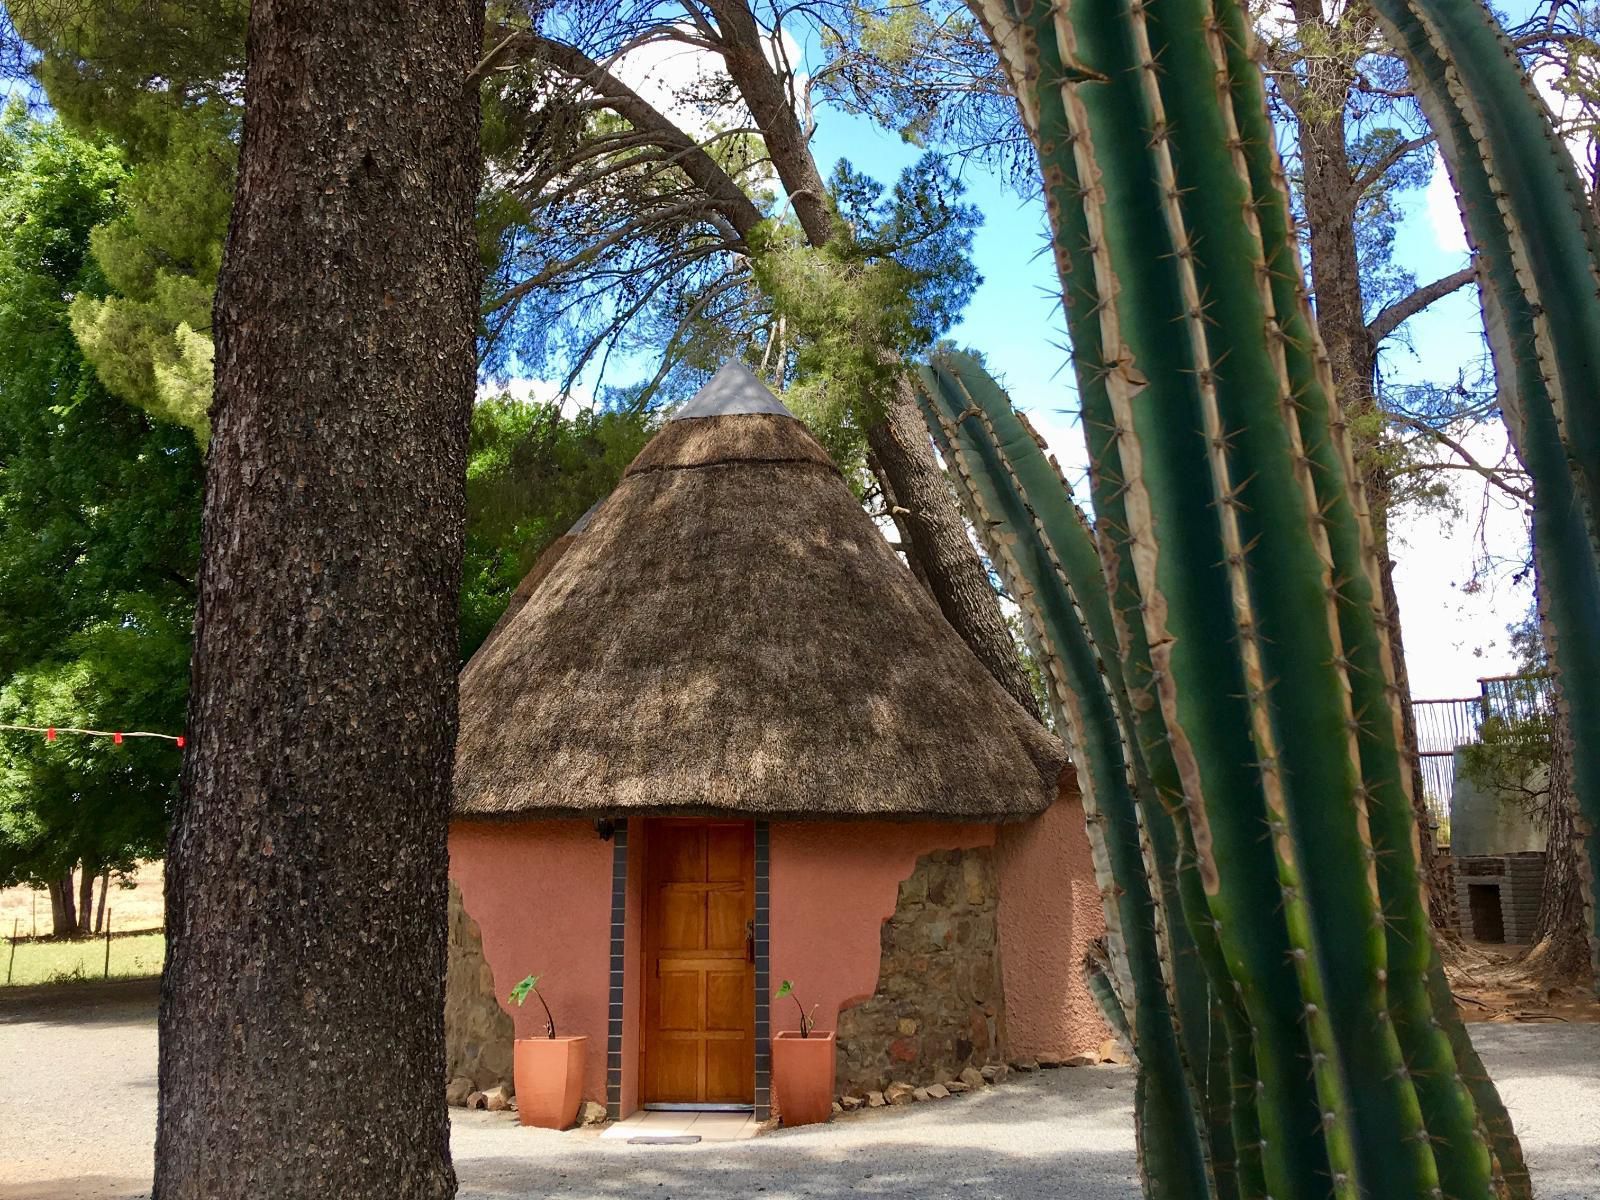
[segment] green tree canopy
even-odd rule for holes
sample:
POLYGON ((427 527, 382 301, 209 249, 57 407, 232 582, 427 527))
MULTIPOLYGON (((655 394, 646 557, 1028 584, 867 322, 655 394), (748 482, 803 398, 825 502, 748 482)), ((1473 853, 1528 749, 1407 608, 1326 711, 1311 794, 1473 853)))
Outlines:
POLYGON ((92 252, 111 290, 106 296, 78 295, 71 307, 71 327, 105 385, 121 398, 193 431, 203 447, 208 439, 212 378, 211 307, 229 214, 237 152, 235 110, 220 104, 188 109, 144 101, 150 113, 136 142, 138 156, 120 190, 120 212, 92 231, 92 252))
MULTIPOLYGON (((124 215, 118 192, 128 176, 117 149, 72 135, 58 124, 30 119, 13 106, 0 123, 0 722, 179 731, 183 721, 198 542, 201 466, 199 450, 187 431, 120 402, 103 386, 72 335, 69 313, 75 300, 106 295, 107 283, 89 250, 92 230, 124 215)), ((0 881, 54 881, 80 861, 93 870, 123 866, 160 848, 178 760, 170 742, 63 738, 51 744, 32 734, 0 733, 0 881)))
POLYGON ((468 463, 468 525, 461 621, 462 661, 471 657, 505 609, 511 594, 542 552, 596 502, 608 495, 652 432, 647 416, 628 410, 580 410, 568 419, 556 403, 522 402, 506 395, 479 402, 474 411, 468 463))

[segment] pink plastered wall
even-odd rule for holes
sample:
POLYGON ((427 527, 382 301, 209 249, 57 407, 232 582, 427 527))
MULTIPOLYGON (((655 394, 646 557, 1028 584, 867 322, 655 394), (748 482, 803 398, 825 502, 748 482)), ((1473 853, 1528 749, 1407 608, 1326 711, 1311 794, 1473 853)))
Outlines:
MULTIPOLYGON (((994 825, 913 822, 774 823, 770 826, 771 978, 774 987, 789 979, 807 1008, 815 1004, 818 1030, 835 1031, 840 1009, 869 998, 876 988, 881 954, 880 933, 883 922, 895 912, 900 882, 910 876, 918 858, 931 852, 994 845, 994 825)), ((773 1032, 796 1027, 797 1012, 787 999, 772 1007, 773 1032)))
POLYGON ((464 906, 481 930, 484 954, 494 974, 497 998, 513 1019, 518 1037, 538 1036, 543 1030, 543 1011, 535 999, 520 1008, 505 1002, 512 985, 530 973, 541 975, 540 989, 554 1014, 560 1035, 588 1035, 585 1098, 605 1102, 612 843, 599 838, 592 823, 578 819, 514 822, 454 822, 450 832, 450 875, 461 891, 464 906))
POLYGON ((1093 1052, 1109 1034, 1083 979, 1081 964, 1088 945, 1105 932, 1104 917, 1096 885, 1081 799, 1071 769, 1064 772, 1059 798, 1044 814, 1027 822, 1001 826, 995 847, 1000 884, 999 934, 1009 1048, 1012 1058, 1041 1058, 1060 1061, 1079 1053, 1093 1052))

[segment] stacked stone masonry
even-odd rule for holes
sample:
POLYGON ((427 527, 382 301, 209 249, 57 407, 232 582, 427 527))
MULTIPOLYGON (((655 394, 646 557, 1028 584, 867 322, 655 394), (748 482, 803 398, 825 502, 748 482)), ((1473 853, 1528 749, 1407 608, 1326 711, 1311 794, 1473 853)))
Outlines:
POLYGON ((1541 903, 1547 856, 1541 852, 1523 852, 1505 855, 1460 857, 1454 860, 1455 911, 1460 935, 1471 940, 1494 941, 1491 930, 1485 930, 1484 896, 1491 891, 1498 904, 1501 938, 1505 944, 1522 945, 1532 942, 1541 903), (1480 899, 1475 907, 1473 893, 1476 888, 1480 899))
POLYGON ((502 1088, 508 1097, 513 1090, 513 1020, 498 1004, 493 973, 484 956, 479 926, 465 910, 459 889, 453 880, 449 888, 449 934, 446 988, 446 1079, 458 1088, 461 1080, 471 1081, 473 1093, 502 1088))
POLYGON ((897 1082, 921 1088, 961 1077, 963 1070, 1003 1061, 1005 1030, 997 931, 998 881, 990 848, 934 852, 919 859, 910 877, 900 884, 896 911, 882 926, 880 968, 876 990, 870 998, 841 1011, 838 1022, 837 1055, 838 1089, 856 1095, 884 1091, 897 1082))

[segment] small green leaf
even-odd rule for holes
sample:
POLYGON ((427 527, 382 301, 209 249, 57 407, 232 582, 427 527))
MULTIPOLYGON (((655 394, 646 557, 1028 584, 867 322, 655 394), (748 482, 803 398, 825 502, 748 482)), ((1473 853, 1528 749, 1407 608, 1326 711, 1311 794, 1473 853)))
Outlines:
POLYGON ((774 999, 781 999, 791 995, 794 990, 792 981, 783 979, 778 990, 775 994, 774 999))
POLYGON ((509 1001, 520 1006, 524 1003, 528 995, 536 990, 540 976, 530 975, 514 986, 509 996, 509 1001))

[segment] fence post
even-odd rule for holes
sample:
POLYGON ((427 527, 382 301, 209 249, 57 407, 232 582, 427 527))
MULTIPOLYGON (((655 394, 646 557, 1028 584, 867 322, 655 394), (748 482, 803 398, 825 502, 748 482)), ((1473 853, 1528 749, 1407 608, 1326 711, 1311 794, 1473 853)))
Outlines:
POLYGON ((105 948, 104 979, 109 979, 109 965, 111 950, 111 910, 107 908, 105 914, 105 948))
POLYGON ((7 980, 7 986, 11 983, 18 938, 18 931, 20 924, 20 918, 14 918, 13 933, 11 941, 11 949, 8 963, 7 980))

